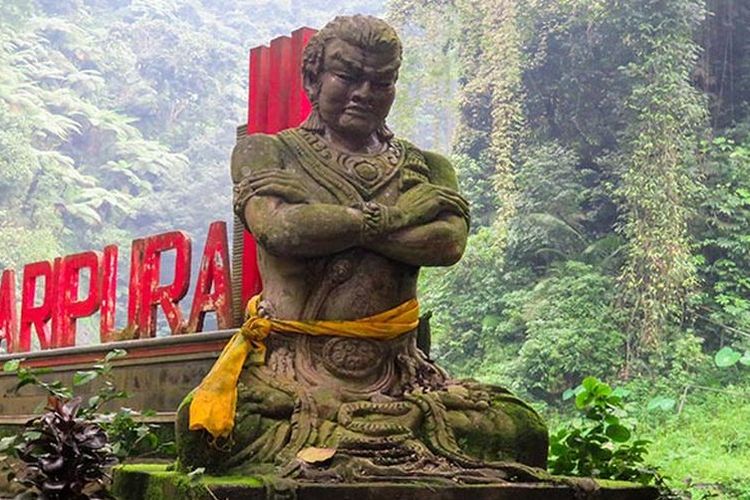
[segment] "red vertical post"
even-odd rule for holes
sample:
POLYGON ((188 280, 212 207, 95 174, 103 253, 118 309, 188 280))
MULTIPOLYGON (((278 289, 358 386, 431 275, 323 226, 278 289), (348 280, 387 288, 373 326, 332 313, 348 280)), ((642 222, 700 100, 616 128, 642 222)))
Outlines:
POLYGON ((301 71, 303 59, 303 52, 305 47, 316 31, 310 28, 304 27, 296 30, 292 34, 291 67, 289 102, 286 128, 296 127, 306 119, 311 110, 311 105, 307 96, 304 90, 301 71))
POLYGON ((15 289, 16 283, 15 271, 11 269, 4 270, 0 279, 0 330, 6 340, 6 348, 8 352, 13 353, 18 349, 18 328, 16 306, 16 293, 15 289))
POLYGON ((267 109, 269 86, 270 60, 270 48, 265 46, 260 46, 251 50, 250 58, 251 80, 249 98, 253 105, 249 107, 248 116, 248 133, 252 133, 265 132, 266 128, 267 109))
POLYGON ((216 312, 218 328, 223 329, 232 328, 232 302, 227 230, 225 222, 217 221, 210 225, 200 267, 199 275, 197 280, 190 318, 187 331, 193 332, 202 330, 206 312, 216 312))
POLYGON ((266 133, 275 133, 287 128, 289 97, 291 87, 292 39, 288 37, 278 37, 271 42, 270 51, 269 85, 266 115, 266 133))
POLYGON ((115 336, 116 298, 118 263, 118 247, 115 245, 110 245, 104 248, 100 277, 101 302, 100 305, 100 342, 105 343, 113 341, 115 336))
POLYGON ((31 348, 31 331, 34 326, 42 349, 48 349, 50 345, 49 321, 52 313, 52 294, 54 281, 52 264, 48 261, 42 261, 25 265, 23 273, 21 317, 19 339, 19 351, 28 352, 31 348), (39 278, 43 278, 45 283, 43 301, 39 306, 35 306, 37 282, 39 278))
MULTIPOLYGON (((256 47, 250 51, 250 77, 247 133, 275 133, 285 129, 298 126, 309 114, 311 107, 303 88, 301 70, 303 50, 316 31, 309 28, 302 28, 293 32, 291 37, 280 37, 272 41, 270 48, 264 46, 256 47)), ((251 234, 245 230, 242 236, 243 240, 241 292, 243 306, 254 295, 260 292, 262 285, 257 264, 257 245, 251 234)))
MULTIPOLYGON (((253 104, 248 107, 248 125, 247 130, 248 134, 266 132, 267 128, 269 88, 270 61, 270 47, 260 46, 250 50, 250 80, 249 101, 253 104)), ((257 265, 257 248, 256 243, 251 234, 245 230, 243 234, 243 249, 242 300, 243 304, 251 297, 259 292, 262 286, 257 265)))

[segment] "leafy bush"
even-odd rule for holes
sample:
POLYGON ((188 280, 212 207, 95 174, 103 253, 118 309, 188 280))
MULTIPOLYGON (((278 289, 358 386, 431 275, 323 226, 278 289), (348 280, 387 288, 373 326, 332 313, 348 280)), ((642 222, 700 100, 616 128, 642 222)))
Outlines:
POLYGON ((699 252, 696 258, 699 274, 704 285, 692 302, 693 314, 705 335, 710 350, 719 349, 724 342, 741 340, 742 332, 750 331, 750 282, 747 271, 750 266, 750 134, 741 134, 737 141, 726 137, 718 137, 703 146, 706 157, 704 187, 696 238, 699 252))
POLYGON ((594 377, 588 377, 575 389, 571 389, 565 392, 564 399, 573 399, 580 418, 563 425, 551 434, 549 469, 556 474, 623 480, 637 481, 644 484, 654 482, 658 477, 656 470, 646 465, 644 459, 650 441, 641 439, 633 439, 633 427, 627 417, 623 401, 626 391, 612 388, 594 377))
POLYGON ((483 341, 495 324, 494 319, 503 308, 503 298, 506 293, 522 286, 530 280, 526 271, 509 272, 503 269, 502 263, 503 255, 495 243, 496 234, 491 228, 482 228, 475 234, 470 236, 466 252, 461 262, 449 269, 427 269, 420 279, 420 300, 424 309, 433 311, 432 322, 434 357, 455 375, 464 376, 477 376, 483 359, 488 355, 487 346, 483 341))
POLYGON ((37 490, 41 498, 51 500, 79 500, 112 498, 104 488, 105 481, 109 479, 106 471, 117 462, 106 433, 101 425, 82 417, 80 413, 81 399, 77 398, 66 401, 56 397, 50 397, 47 411, 40 417, 27 424, 24 439, 16 449, 18 457, 24 462, 25 466, 20 482, 37 490))
POLYGON ((611 279, 598 273, 593 267, 579 262, 569 261, 555 268, 550 276, 542 280, 532 288, 504 295, 504 307, 489 335, 484 336, 482 345, 486 354, 483 365, 484 373, 492 374, 502 380, 513 380, 515 386, 528 388, 531 392, 547 399, 551 396, 556 397, 587 373, 606 378, 616 375, 621 364, 625 336, 619 331, 615 311, 612 305, 614 287, 611 279))

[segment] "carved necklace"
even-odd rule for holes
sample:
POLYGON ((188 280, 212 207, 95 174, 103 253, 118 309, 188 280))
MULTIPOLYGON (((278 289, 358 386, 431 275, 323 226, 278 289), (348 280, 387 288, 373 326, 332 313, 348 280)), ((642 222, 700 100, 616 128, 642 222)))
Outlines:
POLYGON ((335 170, 347 180, 360 194, 365 199, 370 199, 386 184, 390 181, 397 172, 404 159, 404 149, 401 143, 397 141, 389 141, 384 151, 373 154, 354 154, 333 148, 319 135, 303 129, 297 129, 300 136, 323 164, 335 170))

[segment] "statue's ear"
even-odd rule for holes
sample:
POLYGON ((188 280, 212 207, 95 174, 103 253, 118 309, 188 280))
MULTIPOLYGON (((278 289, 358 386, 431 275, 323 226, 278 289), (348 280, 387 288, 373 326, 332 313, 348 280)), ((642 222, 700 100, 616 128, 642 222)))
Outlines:
POLYGON ((320 84, 318 81, 314 81, 312 77, 308 72, 303 75, 303 87, 307 96, 311 103, 316 102, 320 88, 320 84))

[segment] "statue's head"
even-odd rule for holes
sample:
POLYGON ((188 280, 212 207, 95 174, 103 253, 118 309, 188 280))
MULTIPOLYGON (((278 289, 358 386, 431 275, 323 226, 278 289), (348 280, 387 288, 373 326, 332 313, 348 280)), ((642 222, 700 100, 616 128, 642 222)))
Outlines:
POLYGON ((394 29, 382 20, 371 16, 354 15, 336 17, 312 37, 304 52, 302 72, 305 90, 313 106, 313 111, 302 127, 321 132, 327 127, 340 132, 371 135, 375 131, 382 140, 389 140, 393 135, 386 126, 385 121, 395 96, 395 86, 401 61, 402 45, 394 29))

